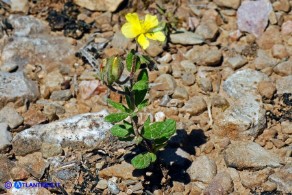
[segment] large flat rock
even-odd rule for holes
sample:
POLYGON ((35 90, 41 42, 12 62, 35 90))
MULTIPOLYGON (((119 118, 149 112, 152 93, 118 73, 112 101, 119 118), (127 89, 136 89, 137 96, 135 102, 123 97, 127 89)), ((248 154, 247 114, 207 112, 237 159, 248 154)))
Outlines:
POLYGON ((14 137, 12 142, 13 150, 16 155, 25 155, 41 149, 41 144, 44 143, 60 144, 62 147, 83 148, 88 148, 93 147, 99 144, 106 136, 112 126, 111 124, 104 121, 104 117, 109 113, 105 110, 97 113, 88 113, 74 116, 74 117, 59 121, 54 122, 47 124, 34 126, 19 133, 14 137))

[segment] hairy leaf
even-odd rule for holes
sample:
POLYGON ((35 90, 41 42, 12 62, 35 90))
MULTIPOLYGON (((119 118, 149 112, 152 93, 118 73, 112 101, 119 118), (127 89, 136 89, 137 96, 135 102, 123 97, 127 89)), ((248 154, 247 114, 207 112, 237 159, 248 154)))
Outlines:
POLYGON ((171 119, 168 119, 162 122, 156 122, 149 125, 144 125, 143 137, 150 140, 154 140, 163 138, 167 138, 168 139, 175 133, 176 129, 176 123, 175 121, 171 119))
POLYGON ((115 108, 123 112, 127 112, 128 110, 123 104, 116 102, 115 102, 110 99, 108 99, 108 103, 115 108))
POLYGON ((129 135, 130 132, 129 131, 124 125, 120 124, 118 125, 114 125, 110 130, 113 136, 116 136, 120 138, 124 138, 129 135))
POLYGON ((113 113, 106 116, 105 119, 106 122, 116 123, 121 121, 128 117, 130 115, 127 113, 124 112, 120 113, 113 113))
POLYGON ((148 167, 149 167, 150 164, 156 160, 156 155, 152 153, 148 152, 146 153, 140 154, 134 157, 131 161, 132 165, 137 169, 144 169, 148 167))

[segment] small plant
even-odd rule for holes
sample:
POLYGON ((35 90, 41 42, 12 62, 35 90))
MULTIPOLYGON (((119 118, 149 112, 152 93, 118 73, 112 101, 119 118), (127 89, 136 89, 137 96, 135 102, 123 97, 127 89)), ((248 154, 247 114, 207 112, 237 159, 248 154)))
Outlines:
MULTIPOLYGON (((150 58, 146 55, 139 54, 137 50, 131 50, 127 55, 125 60, 126 68, 129 73, 128 77, 124 81, 120 81, 120 78, 124 69, 124 65, 120 57, 112 57, 105 59, 99 68, 99 79, 103 81, 108 87, 110 89, 124 96, 126 101, 126 105, 108 99, 108 103, 119 111, 118 113, 112 113, 105 117, 105 120, 114 124, 110 131, 115 136, 124 141, 134 141, 136 144, 144 147, 147 151, 136 155, 131 161, 132 165, 137 169, 142 169, 147 168, 150 164, 155 162, 157 158, 156 153, 162 148, 166 146, 167 142, 173 135, 176 131, 176 122, 171 119, 166 119, 165 121, 151 122, 149 115, 147 120, 143 121, 138 117, 138 113, 142 111, 148 104, 148 99, 145 99, 149 89, 149 81, 147 68, 140 68, 143 67, 148 67, 151 62, 150 58)), ((157 17, 148 14, 145 16, 145 20, 140 20, 136 13, 130 13, 126 15, 127 22, 123 25, 121 30, 125 37, 130 38, 135 38, 138 44, 144 49, 148 48, 149 44, 149 39, 155 40, 163 42, 165 40, 165 36, 163 32, 163 26, 159 25, 157 17)))

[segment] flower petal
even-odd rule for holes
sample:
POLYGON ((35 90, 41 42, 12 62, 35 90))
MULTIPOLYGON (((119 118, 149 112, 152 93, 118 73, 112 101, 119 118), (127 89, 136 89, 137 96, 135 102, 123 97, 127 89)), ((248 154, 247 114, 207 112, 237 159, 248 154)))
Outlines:
POLYGON ((138 35, 142 33, 141 28, 138 28, 134 25, 128 22, 126 23, 122 26, 121 30, 123 34, 126 38, 134 38, 138 36, 138 35))
POLYGON ((145 36, 144 34, 141 34, 138 38, 137 40, 140 45, 141 45, 144 50, 148 48, 149 46, 149 42, 145 36))
POLYGON ((137 13, 127 13, 125 17, 128 22, 132 24, 136 24, 139 23, 140 25, 140 22, 139 17, 137 13))
POLYGON ((143 29, 146 33, 147 32, 158 25, 159 23, 158 18, 157 20, 157 16, 152 16, 154 15, 147 14, 145 17, 145 21, 143 23, 143 29))
POLYGON ((160 31, 160 32, 151 33, 147 33, 146 36, 148 38, 153 40, 157 40, 163 42, 165 39, 166 38, 164 33, 160 31))

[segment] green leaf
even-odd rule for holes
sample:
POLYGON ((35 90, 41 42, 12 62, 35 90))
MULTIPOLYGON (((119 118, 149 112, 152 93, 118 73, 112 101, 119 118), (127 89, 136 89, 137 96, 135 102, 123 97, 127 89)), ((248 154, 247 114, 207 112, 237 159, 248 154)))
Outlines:
POLYGON ((140 154, 134 157, 131 161, 132 165, 137 169, 144 169, 148 167, 149 167, 150 164, 156 160, 156 155, 152 153, 148 152, 146 153, 140 154))
MULTIPOLYGON (((135 108, 134 107, 134 102, 132 102, 130 96, 129 95, 125 95, 125 98, 128 106, 132 112, 133 112, 135 108)), ((128 94, 130 94, 130 91, 128 87, 125 87, 125 92, 128 94)))
POLYGON ((139 57, 141 64, 147 64, 147 65, 151 63, 151 59, 147 56, 143 55, 139 55, 139 57))
POLYGON ((137 80, 139 80, 137 81, 143 80, 148 82, 149 78, 148 73, 146 69, 142 69, 139 73, 137 80))
POLYGON ((154 140, 163 138, 167 138, 168 139, 175 133, 176 129, 176 123, 175 121, 171 119, 168 119, 162 122, 156 122, 149 125, 144 125, 143 137, 150 140, 154 140))
POLYGON ((142 101, 137 107, 139 111, 146 107, 148 104, 148 99, 146 99, 142 101))
POLYGON ((113 136, 118 136, 116 137, 124 138, 128 135, 129 135, 130 132, 129 131, 124 125, 120 124, 118 125, 114 125, 110 130, 113 136))
POLYGON ((123 112, 127 112, 128 110, 123 104, 116 102, 115 102, 110 99, 108 99, 108 103, 115 108, 123 112))
POLYGON ((134 54, 135 56, 135 51, 132 49, 128 54, 126 58, 126 66, 128 71, 131 72, 131 71, 133 60, 134 54))
POLYGON ((148 88, 148 81, 143 80, 139 80, 141 81, 136 82, 133 87, 133 90, 142 91, 143 90, 147 90, 148 88))
POLYGON ((113 113, 106 116, 105 119, 106 122, 116 123, 121 121, 128 117, 130 115, 127 113, 124 112, 120 113, 113 113))

